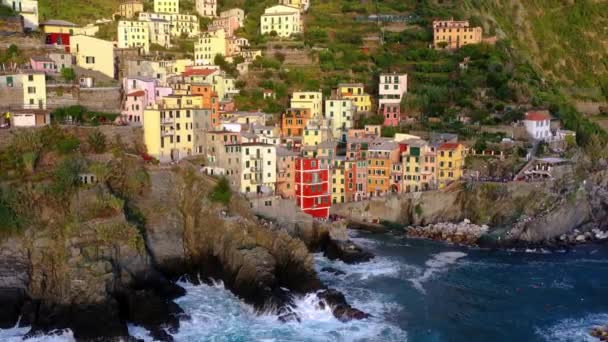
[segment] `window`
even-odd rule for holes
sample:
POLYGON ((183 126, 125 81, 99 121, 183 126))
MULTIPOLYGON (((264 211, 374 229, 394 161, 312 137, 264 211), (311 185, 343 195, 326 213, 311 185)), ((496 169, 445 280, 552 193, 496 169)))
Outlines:
POLYGON ((34 76, 32 75, 28 75, 28 81, 34 81, 34 76))
POLYGON ((86 60, 86 64, 95 64, 95 57, 89 56, 88 56, 84 59, 86 60))
POLYGON ((27 88, 28 90, 28 94, 36 94, 36 87, 29 87, 27 88))

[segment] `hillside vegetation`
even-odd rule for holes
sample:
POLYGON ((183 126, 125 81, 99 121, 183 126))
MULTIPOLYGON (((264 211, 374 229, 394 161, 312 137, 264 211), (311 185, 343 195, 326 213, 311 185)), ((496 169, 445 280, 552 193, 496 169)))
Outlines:
POLYGON ((516 51, 538 68, 547 79, 554 81, 565 93, 574 97, 601 100, 608 98, 608 1, 583 0, 464 0, 462 10, 484 19, 486 26, 495 26, 498 34, 510 40, 516 51))
POLYGON ((39 13, 41 22, 50 19, 56 19, 65 20, 79 24, 86 24, 91 23, 98 19, 102 18, 111 19, 113 13, 117 12, 121 0, 39 0, 39 13))

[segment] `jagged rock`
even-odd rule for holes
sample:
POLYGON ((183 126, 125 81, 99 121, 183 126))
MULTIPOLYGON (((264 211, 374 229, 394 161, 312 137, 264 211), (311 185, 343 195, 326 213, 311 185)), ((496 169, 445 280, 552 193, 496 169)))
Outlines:
POLYGON ((362 248, 353 243, 349 240, 344 241, 340 241, 330 240, 327 244, 324 254, 327 257, 332 260, 339 259, 346 263, 351 264, 366 262, 373 259, 374 255, 371 253, 362 249, 362 248))
POLYGON ((358 320, 365 319, 370 317, 370 315, 364 312, 357 309, 351 307, 346 301, 344 295, 340 292, 334 289, 328 289, 318 293, 317 295, 320 300, 319 306, 324 307, 326 303, 331 308, 335 317, 344 322, 349 321, 354 319, 358 320))

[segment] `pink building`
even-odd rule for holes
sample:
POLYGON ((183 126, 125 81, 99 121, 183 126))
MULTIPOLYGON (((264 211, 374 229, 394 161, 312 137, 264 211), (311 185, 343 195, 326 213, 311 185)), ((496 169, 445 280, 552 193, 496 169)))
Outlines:
POLYGON ((379 100, 378 104, 379 114, 383 115, 384 119, 384 126, 397 126, 401 120, 400 105, 404 94, 407 93, 407 74, 389 73, 391 74, 381 74, 379 77, 379 100))
POLYGON ((55 73, 57 72, 55 63, 53 60, 46 56, 37 56, 35 57, 31 57, 30 61, 31 67, 33 70, 47 73, 55 73))
POLYGON ((126 100, 125 100, 122 113, 123 121, 126 122, 137 125, 143 125, 143 112, 148 102, 148 97, 146 92, 142 90, 136 90, 126 95, 126 100))
POLYGON ((215 19, 211 24, 208 29, 210 30, 214 30, 219 28, 223 28, 225 33, 228 38, 234 36, 234 32, 240 27, 239 18, 236 16, 230 16, 228 17, 224 17, 215 19))

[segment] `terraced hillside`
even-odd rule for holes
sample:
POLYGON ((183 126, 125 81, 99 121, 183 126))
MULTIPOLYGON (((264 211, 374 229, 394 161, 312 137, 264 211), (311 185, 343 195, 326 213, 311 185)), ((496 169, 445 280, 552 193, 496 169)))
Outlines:
POLYGON ((486 25, 495 27, 498 35, 509 39, 516 51, 538 68, 547 79, 555 81, 564 92, 577 98, 585 98, 600 100, 608 98, 608 2, 595 0, 466 0, 463 3, 463 11, 472 15, 480 17, 486 25))

